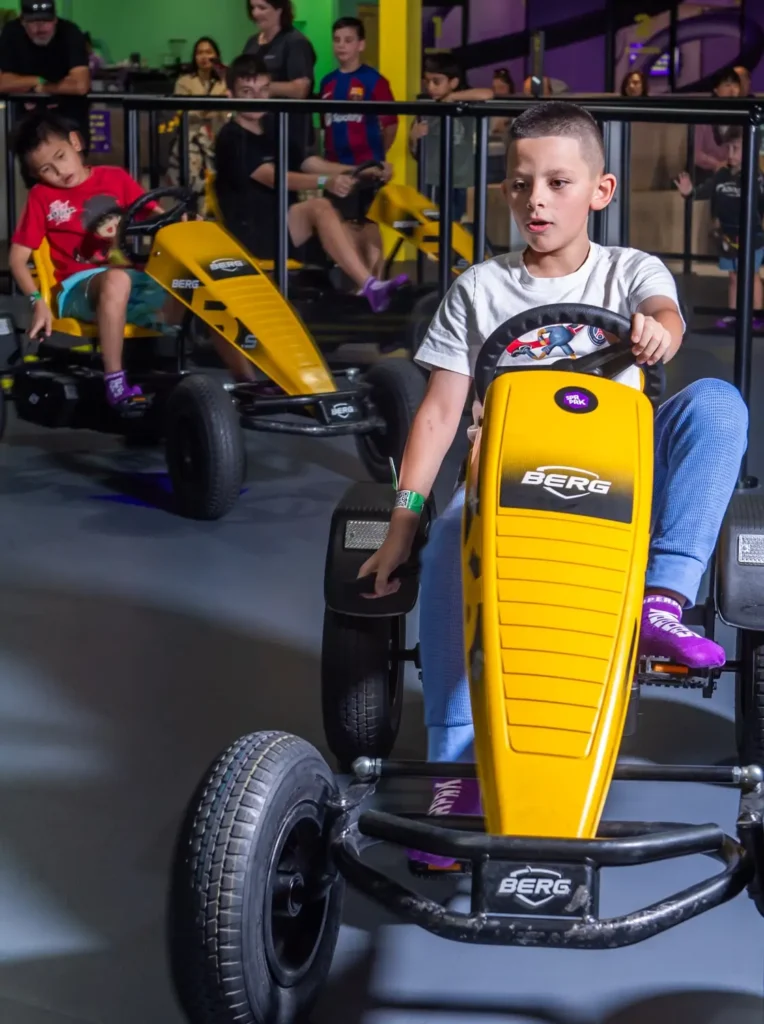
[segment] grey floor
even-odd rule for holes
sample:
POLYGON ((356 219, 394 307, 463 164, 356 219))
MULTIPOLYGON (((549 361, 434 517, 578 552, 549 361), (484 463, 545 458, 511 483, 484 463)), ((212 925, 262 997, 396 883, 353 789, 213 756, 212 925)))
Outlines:
MULTIPOLYGON (((172 844, 184 804, 208 763, 223 746, 243 732, 275 727, 294 731, 322 746, 318 686, 324 548, 331 510, 349 481, 364 475, 350 444, 263 437, 250 438, 248 490, 230 519, 210 526, 186 522, 139 500, 127 503, 120 493, 161 493, 161 462, 153 455, 125 450, 108 438, 41 431, 13 421, 0 455, 0 756, 2 826, 0 830, 0 1021, 17 1024, 182 1024, 169 986, 163 935, 163 914, 172 844)), ((553 1024, 760 1024, 764 1018, 764 924, 746 897, 638 947, 603 954, 462 947, 397 923, 359 898, 351 897, 328 991, 314 1014, 315 1024, 402 1024, 496 1022, 553 1024)), ((635 754, 677 764, 721 760, 733 755, 732 696, 727 679, 714 700, 657 692, 645 700, 635 754)), ((619 784, 613 788, 608 816, 735 824, 736 795, 714 787, 619 784)), ((651 902, 714 870, 707 862, 684 861, 604 873, 602 913, 618 913, 651 902)), ((700 376, 732 377, 731 341, 707 334, 691 338, 672 376, 673 387, 700 376)), ((420 699, 412 676, 399 751, 415 757, 423 752, 420 699)), ((751 469, 763 471, 760 403, 754 403, 751 469)), ((400 870, 400 856, 383 854, 392 870, 400 870)), ((444 495, 454 474, 451 468, 440 485, 444 495)), ((764 375, 757 353, 757 381, 764 375)))

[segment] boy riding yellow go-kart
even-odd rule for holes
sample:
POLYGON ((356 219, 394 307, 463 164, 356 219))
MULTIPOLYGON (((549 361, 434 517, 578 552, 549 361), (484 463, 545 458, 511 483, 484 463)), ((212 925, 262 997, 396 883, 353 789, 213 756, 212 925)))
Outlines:
POLYGON ((363 374, 352 370, 332 373, 302 322, 252 257, 218 224, 195 220, 196 196, 188 190, 169 188, 146 193, 119 167, 86 167, 78 134, 48 113, 24 122, 16 145, 26 173, 37 180, 13 239, 10 269, 32 306, 32 333, 41 338, 37 361, 18 364, 6 393, 15 400, 18 417, 52 427, 80 427, 164 439, 174 496, 182 515, 215 520, 230 511, 239 496, 245 473, 245 452, 241 428, 322 437, 355 435, 364 465, 379 480, 389 474, 389 458, 398 456, 424 388, 422 373, 408 360, 388 359, 363 374), (234 379, 231 383, 187 367, 187 340, 193 325, 201 323, 234 379), (161 354, 161 338, 171 317, 180 322, 171 354, 161 354), (123 365, 124 338, 137 339, 127 350, 127 366, 123 365), (175 200, 171 210, 161 210, 159 200, 175 200), (38 273, 36 281, 26 265, 32 258, 38 273), (94 351, 88 339, 99 342, 99 357, 94 351))
POLYGON ((635 250, 597 246, 587 239, 587 214, 608 204, 616 181, 604 171, 601 135, 590 115, 569 104, 544 103, 513 122, 506 193, 529 249, 473 267, 457 281, 438 312, 417 357, 434 372, 405 450, 398 491, 363 484, 348 491, 332 522, 326 580, 327 612, 342 619, 346 671, 335 648, 336 680, 324 672, 324 717, 330 743, 342 761, 357 752, 351 784, 342 787, 314 746, 282 731, 264 731, 238 739, 214 764, 194 799, 178 845, 171 942, 178 991, 191 1021, 234 1022, 244 1011, 255 1024, 270 1024, 308 1007, 325 982, 339 930, 345 881, 405 920, 455 942, 610 950, 640 942, 748 891, 764 914, 764 680, 760 667, 764 651, 764 498, 735 490, 746 444, 747 414, 739 392, 720 381, 698 381, 659 406, 663 364, 679 350, 684 330, 673 279, 661 262, 635 250), (617 762, 632 696, 642 684, 698 686, 710 697, 723 669, 738 672, 741 766, 666 766, 617 762), (736 838, 715 826, 601 820, 612 779, 714 782, 742 790, 736 838), (598 916, 600 869, 703 853, 723 865, 719 873, 651 906, 608 920, 598 916), (394 645, 388 623, 411 610, 418 594, 428 762, 392 762, 395 667, 412 653, 394 645), (405 850, 415 875, 471 871, 471 909, 461 913, 367 863, 365 850, 381 840, 405 850), (458 428, 468 389, 473 379, 480 409, 464 480, 446 511, 435 521, 427 496, 458 428), (725 652, 709 633, 700 637, 682 621, 684 607, 694 603, 726 511, 717 561, 714 610, 740 632, 740 658, 725 666, 725 652), (386 776, 431 778, 434 798, 427 814, 393 813, 363 806, 386 776), (529 350, 513 358, 517 340, 529 350))

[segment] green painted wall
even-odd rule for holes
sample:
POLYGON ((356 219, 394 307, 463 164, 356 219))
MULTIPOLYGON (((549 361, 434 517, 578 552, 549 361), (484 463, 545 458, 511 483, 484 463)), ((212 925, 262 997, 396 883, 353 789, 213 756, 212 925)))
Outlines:
MULTIPOLYGON (((126 59, 133 52, 139 52, 149 65, 155 66, 173 60, 178 54, 186 61, 195 40, 204 35, 211 35, 221 47, 224 60, 229 61, 239 54, 254 29, 246 15, 245 0, 225 0, 214 12, 208 0, 131 0, 125 3, 116 3, 111 0, 68 0, 72 18, 85 31, 90 31, 94 39, 104 42, 108 57, 114 62, 126 59)), ((356 4, 349 4, 348 0, 295 0, 297 26, 311 39, 318 57, 316 73, 317 80, 333 68, 331 27, 340 10, 344 13, 354 13, 356 4)))

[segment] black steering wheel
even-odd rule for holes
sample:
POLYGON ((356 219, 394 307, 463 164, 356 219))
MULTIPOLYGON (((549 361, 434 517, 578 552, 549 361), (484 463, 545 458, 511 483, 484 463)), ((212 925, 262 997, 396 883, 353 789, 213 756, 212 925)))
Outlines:
POLYGON ((381 178, 362 178, 363 172, 372 169, 384 170, 384 164, 376 160, 367 160, 353 169, 352 176, 355 182, 355 189, 371 189, 378 188, 382 183, 381 178))
POLYGON ((197 216, 199 198, 195 190, 185 187, 166 187, 155 189, 143 194, 124 211, 120 222, 117 241, 119 249, 136 262, 147 262, 151 251, 141 251, 135 240, 146 237, 152 240, 159 230, 178 221, 185 215, 197 216), (175 199, 176 203, 168 210, 163 210, 143 219, 139 217, 148 205, 167 198, 175 199))
MULTIPOLYGON (((529 366, 500 366, 499 362, 506 353, 508 345, 532 331, 561 324, 579 324, 599 329, 615 337, 618 342, 578 358, 563 357, 533 368, 559 370, 613 379, 637 363, 631 348, 631 322, 623 316, 598 307, 582 304, 556 304, 533 308, 511 318, 494 331, 482 347, 478 355, 474 375, 476 394, 482 405, 492 380, 503 373, 527 370, 529 366)), ((665 390, 665 368, 662 363, 651 366, 640 365, 643 374, 644 392, 654 405, 659 402, 665 390)))

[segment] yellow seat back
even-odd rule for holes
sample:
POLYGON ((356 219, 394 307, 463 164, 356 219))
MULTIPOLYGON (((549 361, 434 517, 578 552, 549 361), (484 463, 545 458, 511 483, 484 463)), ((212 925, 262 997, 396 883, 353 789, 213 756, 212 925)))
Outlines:
POLYGON ((468 471, 463 557, 466 656, 476 737, 476 754, 488 829, 491 833, 571 838, 596 836, 621 741, 634 673, 648 550, 652 494, 653 410, 645 394, 619 383, 550 370, 531 370, 498 376, 489 389, 485 409, 477 485, 468 471), (580 391, 583 382, 592 399, 588 411, 566 408, 565 391, 580 391))
POLYGON ((33 251, 33 262, 38 284, 38 288, 43 300, 55 313, 53 298, 57 285, 48 239, 44 238, 39 248, 33 251))

